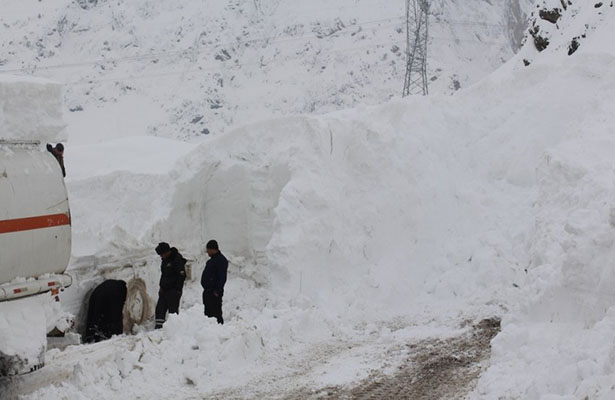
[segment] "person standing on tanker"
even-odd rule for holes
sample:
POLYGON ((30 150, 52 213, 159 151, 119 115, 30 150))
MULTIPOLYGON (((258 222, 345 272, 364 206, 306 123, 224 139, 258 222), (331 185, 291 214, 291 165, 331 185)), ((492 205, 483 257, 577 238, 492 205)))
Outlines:
POLYGON ((155 329, 161 328, 165 321, 167 312, 179 314, 179 305, 182 294, 184 281, 186 276, 185 268, 186 260, 178 251, 175 247, 171 247, 167 242, 161 242, 155 249, 156 253, 161 257, 161 273, 159 295, 155 311, 155 329))
POLYGON ((206 263, 201 279, 201 284, 203 288, 203 296, 204 312, 206 317, 215 317, 220 325, 224 323, 222 315, 222 299, 224 292, 224 287, 227 277, 228 261, 224 255, 220 252, 218 244, 216 240, 210 240, 206 246, 207 253, 210 258, 206 263))
POLYGON ((50 144, 46 144, 46 149, 55 157, 58 162, 60 166, 62 171, 63 177, 66 177, 66 173, 64 163, 63 161, 64 147, 62 143, 57 143, 55 147, 55 148, 50 144))

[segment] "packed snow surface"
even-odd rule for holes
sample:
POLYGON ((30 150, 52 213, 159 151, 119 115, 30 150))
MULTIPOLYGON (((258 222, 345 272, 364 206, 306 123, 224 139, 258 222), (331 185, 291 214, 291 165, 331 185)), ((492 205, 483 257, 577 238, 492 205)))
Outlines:
POLYGON ((70 377, 25 397, 58 399, 125 398, 281 397, 297 389, 354 384, 376 370, 391 374, 403 357, 396 347, 428 338, 454 336, 465 321, 501 315, 502 331, 494 340, 491 360, 469 399, 613 399, 615 375, 615 273, 611 264, 615 239, 615 160, 615 45, 615 14, 608 1, 601 6, 569 5, 547 49, 539 53, 530 41, 507 65, 473 86, 450 96, 415 97, 318 116, 289 116, 241 126, 193 145, 148 137, 139 129, 129 138, 81 143, 66 150, 67 180, 73 214, 74 256, 71 268, 78 277, 140 258, 137 273, 153 282, 152 297, 159 266, 152 249, 159 240, 169 241, 194 262, 196 279, 187 283, 179 316, 172 315, 160 332, 140 327, 136 335, 116 337, 107 342, 47 352, 47 367, 70 371, 70 377), (198 276, 204 262, 203 244, 215 237, 232 263, 224 298, 225 326, 202 317, 198 276), (590 26, 573 56, 567 56, 568 45, 580 26, 590 26))

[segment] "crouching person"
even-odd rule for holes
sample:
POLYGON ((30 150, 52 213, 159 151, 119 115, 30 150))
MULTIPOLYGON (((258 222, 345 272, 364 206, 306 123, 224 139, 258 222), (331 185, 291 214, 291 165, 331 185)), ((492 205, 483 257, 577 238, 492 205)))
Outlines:
POLYGON ((165 321, 167 312, 179 314, 179 306, 186 274, 185 269, 186 260, 178 251, 175 247, 170 247, 168 243, 162 242, 155 249, 156 253, 161 257, 161 272, 159 296, 155 311, 155 329, 161 328, 165 321))

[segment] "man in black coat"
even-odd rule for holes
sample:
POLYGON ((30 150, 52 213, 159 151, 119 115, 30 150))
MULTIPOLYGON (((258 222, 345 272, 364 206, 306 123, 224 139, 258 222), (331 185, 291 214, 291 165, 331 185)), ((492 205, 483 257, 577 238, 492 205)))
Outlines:
POLYGON ((159 296, 155 311, 155 329, 161 328, 165 321, 167 312, 179 314, 179 305, 183 289, 183 286, 186 275, 185 268, 186 261, 175 247, 170 247, 168 243, 162 242, 155 249, 156 253, 161 257, 161 272, 159 296))
POLYGON ((224 292, 224 287, 227 277, 228 261, 224 255, 220 252, 218 244, 216 240, 210 240, 206 246, 206 251, 210 258, 206 263, 201 279, 201 284, 203 288, 203 300, 205 317, 215 317, 220 325, 224 323, 222 315, 222 299, 224 292))

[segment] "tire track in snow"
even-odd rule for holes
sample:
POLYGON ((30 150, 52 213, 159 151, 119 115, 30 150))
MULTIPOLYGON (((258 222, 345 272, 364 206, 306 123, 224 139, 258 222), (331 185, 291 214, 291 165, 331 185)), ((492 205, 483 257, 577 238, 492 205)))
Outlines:
POLYGON ((403 365, 399 366, 398 372, 391 376, 375 373, 354 387, 329 387, 316 391, 305 388, 288 396, 284 400, 315 399, 342 399, 365 400, 369 399, 448 400, 463 398, 473 387, 482 370, 481 362, 489 357, 491 350, 490 340, 500 331, 500 319, 490 317, 473 325, 471 330, 466 334, 444 340, 432 339, 407 345, 410 351, 410 356, 403 365))

